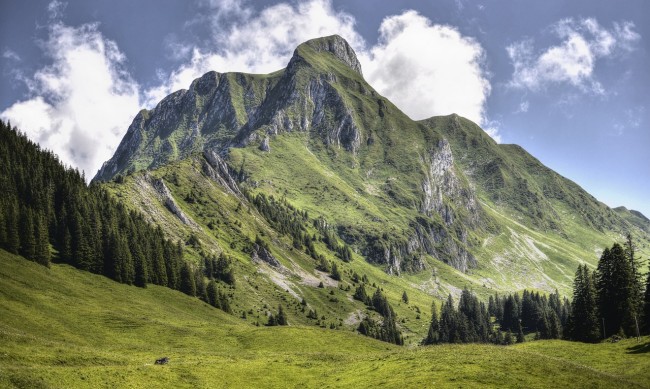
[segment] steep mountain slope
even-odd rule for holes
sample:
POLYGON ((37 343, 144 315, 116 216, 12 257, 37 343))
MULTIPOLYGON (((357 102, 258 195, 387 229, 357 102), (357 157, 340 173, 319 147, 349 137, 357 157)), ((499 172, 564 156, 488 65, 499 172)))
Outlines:
MULTIPOLYGON (((152 221, 164 225, 169 235, 185 240, 193 233, 201 238, 201 250, 223 251, 249 262, 252 255, 246 245, 258 235, 271 237, 271 252, 287 271, 284 277, 294 281, 313 279, 317 263, 301 250, 293 251, 291 237, 278 231, 278 224, 252 211, 243 215, 240 209, 254 209, 251 199, 260 193, 273 197, 303 215, 303 234, 320 235, 319 252, 346 270, 371 272, 385 283, 397 302, 401 287, 418 295, 455 293, 465 285, 484 295, 491 290, 511 290, 525 287, 568 292, 578 262, 595 263, 600 249, 631 231, 643 255, 647 255, 648 232, 642 219, 636 223, 604 206, 575 184, 547 168, 517 145, 498 145, 476 125, 455 115, 414 122, 365 82, 352 48, 340 37, 334 36, 308 41, 297 48, 286 69, 268 75, 222 74, 211 72, 194 81, 189 90, 172 93, 152 111, 140 111, 113 158, 101 168, 94 180, 120 179, 106 185, 132 207, 147 210, 152 221), (349 265, 336 258, 336 245, 346 243, 356 254, 349 265), (380 276, 369 263, 401 278, 380 276), (329 233, 340 239, 330 248, 325 241, 329 233)), ((355 306, 348 306, 338 314, 354 312, 355 306)))

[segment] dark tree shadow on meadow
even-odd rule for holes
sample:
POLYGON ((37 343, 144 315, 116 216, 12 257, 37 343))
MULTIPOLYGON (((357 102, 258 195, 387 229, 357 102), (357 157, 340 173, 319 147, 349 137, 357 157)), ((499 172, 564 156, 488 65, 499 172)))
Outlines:
POLYGON ((647 342, 643 344, 640 344, 633 346, 627 348, 627 353, 630 354, 637 354, 646 353, 650 352, 650 341, 647 342))

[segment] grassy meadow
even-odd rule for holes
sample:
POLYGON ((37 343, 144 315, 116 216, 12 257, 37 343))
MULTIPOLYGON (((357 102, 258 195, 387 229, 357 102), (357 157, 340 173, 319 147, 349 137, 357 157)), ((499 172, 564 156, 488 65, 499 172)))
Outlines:
POLYGON ((558 341, 536 341, 508 347, 485 345, 450 345, 427 347, 398 347, 361 336, 349 330, 329 330, 311 326, 257 327, 241 319, 226 314, 182 293, 155 286, 141 289, 116 283, 104 277, 82 272, 65 265, 54 265, 48 269, 0 250, 0 387, 19 388, 122 387, 126 388, 177 387, 401 387, 604 387, 650 387, 650 338, 592 345, 558 341), (170 357, 169 365, 155 365, 154 360, 164 356, 170 357))

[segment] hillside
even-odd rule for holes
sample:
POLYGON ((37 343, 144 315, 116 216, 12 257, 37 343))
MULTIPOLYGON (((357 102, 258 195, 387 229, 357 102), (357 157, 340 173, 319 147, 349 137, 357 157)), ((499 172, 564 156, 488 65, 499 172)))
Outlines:
POLYGON ((481 345, 454 345, 406 349, 380 342, 349 332, 299 326, 281 327, 255 327, 176 291, 154 285, 144 289, 116 283, 104 277, 77 270, 65 265, 54 265, 49 269, 0 250, 0 386, 10 388, 85 387, 289 387, 297 386, 358 387, 380 384, 387 387, 421 387, 434 384, 438 387, 648 387, 649 337, 638 343, 634 340, 593 345, 555 341, 537 341, 509 347, 481 345), (164 356, 171 358, 166 366, 153 365, 154 360, 164 356))
MULTIPOLYGON (((546 167, 517 145, 498 145, 474 123, 455 115, 415 122, 367 84, 352 49, 342 38, 335 36, 308 41, 297 48, 286 69, 267 75, 211 72, 194 81, 188 90, 178 91, 164 99, 154 110, 139 112, 111 161, 107 161, 95 177, 133 209, 146 211, 152 222, 163 225, 168 235, 187 242, 193 233, 201 239, 201 247, 189 253, 199 259, 201 250, 239 257, 242 264, 250 263, 251 253, 246 243, 267 235, 272 254, 283 266, 275 271, 260 270, 267 284, 274 283, 285 290, 303 284, 295 299, 308 291, 323 275, 314 270, 317 264, 303 249, 304 234, 320 235, 316 241, 317 252, 346 270, 374 274, 396 305, 403 290, 416 296, 419 308, 428 306, 424 296, 458 295, 465 286, 484 298, 489 293, 529 288, 569 295, 575 269, 582 261, 594 266, 601 250, 631 232, 643 258, 650 253, 648 222, 628 211, 612 211, 575 184, 546 167), (270 196, 303 215, 300 238, 277 230, 280 226, 254 212, 250 199, 258 194, 270 196), (347 245, 355 253, 350 265, 336 258, 336 245, 347 245), (323 239, 329 234, 337 242, 329 248, 323 239), (377 269, 394 276, 385 278, 377 269), (298 251, 292 251, 294 237, 298 251)), ((351 315, 358 307, 351 305, 336 315, 351 315)), ((248 267, 244 274, 260 272, 248 267)))

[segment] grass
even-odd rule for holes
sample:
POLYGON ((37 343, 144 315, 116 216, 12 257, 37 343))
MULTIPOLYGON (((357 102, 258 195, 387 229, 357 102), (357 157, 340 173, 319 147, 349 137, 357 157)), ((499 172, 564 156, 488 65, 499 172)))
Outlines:
MULTIPOLYGON (((186 242, 191 233, 200 239, 200 247, 186 246, 186 258, 198 262, 204 254, 225 252, 234 259, 238 287, 228 290, 235 313, 251 323, 265 323, 267 314, 283 304, 293 324, 335 326, 341 330, 352 331, 357 325, 350 318, 354 313, 371 314, 364 305, 350 298, 356 286, 351 281, 352 272, 369 276, 370 283, 382 288, 396 312, 408 344, 417 344, 426 334, 432 299, 443 300, 451 293, 457 300, 462 289, 468 288, 486 302, 489 294, 514 292, 525 288, 571 296, 574 271, 581 262, 595 266, 600 250, 621 238, 622 220, 575 185, 551 171, 516 145, 498 145, 475 124, 455 115, 414 122, 371 88, 357 73, 333 56, 303 44, 297 52, 302 59, 297 67, 267 75, 221 74, 217 95, 224 97, 222 108, 215 110, 208 95, 193 95, 191 112, 181 112, 164 139, 180 146, 189 134, 190 122, 199 121, 201 130, 193 149, 180 147, 167 164, 145 173, 164 180, 182 211, 199 227, 185 226, 165 208, 141 171, 125 177, 123 185, 112 182, 103 184, 129 207, 142 212, 154 223, 161 225, 169 238, 186 242), (339 265, 344 281, 336 284, 326 274, 315 271, 316 262, 300 250, 293 249, 291 239, 278 233, 244 198, 233 195, 202 173, 202 157, 192 153, 207 144, 215 147, 231 138, 255 107, 259 107, 247 147, 230 147, 226 163, 248 178, 239 185, 253 192, 283 198, 301 211, 309 211, 308 235, 317 233, 310 222, 322 215, 355 250, 352 263, 343 263, 321 242, 315 242, 318 253, 339 265), (441 212, 424 218, 421 209, 424 198, 423 183, 430 173, 432 154, 439 155, 441 138, 447 138, 453 153, 453 190, 443 195, 444 206, 452 210, 454 221, 447 225, 441 212), (272 253, 283 266, 278 269, 253 263, 245 248, 258 236, 270 244, 272 253), (360 146, 351 153, 333 140, 344 116, 352 119, 360 146), (423 265, 424 271, 402 272, 399 278, 385 273, 399 266, 385 262, 385 249, 407 252, 397 260, 423 265), (463 273, 444 263, 456 254, 450 243, 469 250, 479 265, 463 273), (435 242, 415 233, 414 222, 421 216, 438 229, 435 242), (299 303, 303 297, 319 314, 320 320, 309 320, 299 303), (259 151, 259 139, 269 136, 271 152, 259 151), (427 251, 441 258, 425 254, 423 249, 412 250, 420 239, 430 245, 427 251), (318 123, 314 109, 319 103, 324 119, 318 123), (407 291, 411 304, 400 303, 402 292, 407 291), (375 242, 374 258, 363 258, 375 242), (474 214, 468 197, 481 206, 474 214), (316 288, 319 280, 329 286, 316 288), (602 226, 607 232, 599 231, 594 225, 602 226), (268 135, 277 126, 277 135, 268 135)), ((142 158, 165 158, 160 145, 140 150, 142 158)), ((647 234, 638 234, 640 256, 647 257, 647 234)))
POLYGON ((509 347, 482 345, 451 345, 427 347, 398 347, 370 339, 348 331, 335 331, 303 326, 275 327, 256 327, 178 292, 155 286, 142 289, 115 283, 103 277, 80 271, 64 265, 53 265, 50 270, 0 250, 0 387, 15 388, 130 387, 278 387, 494 387, 649 387, 650 338, 644 338, 641 344, 633 340, 593 345, 555 341, 537 341, 509 347), (169 356, 170 364, 162 366, 154 365, 154 359, 169 356))

